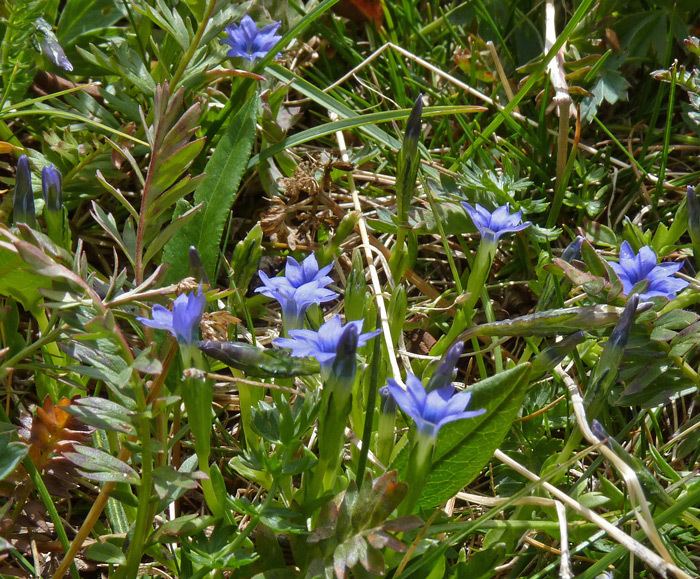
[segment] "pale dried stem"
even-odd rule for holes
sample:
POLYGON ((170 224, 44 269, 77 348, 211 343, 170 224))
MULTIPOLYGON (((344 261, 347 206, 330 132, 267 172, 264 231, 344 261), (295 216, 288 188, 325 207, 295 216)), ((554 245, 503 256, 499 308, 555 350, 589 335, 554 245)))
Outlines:
POLYGON ((552 484, 547 482, 531 471, 498 449, 494 453, 495 458, 530 480, 538 483, 550 494, 583 517, 594 524, 607 533, 609 537, 619 543, 663 577, 667 577, 671 573, 676 577, 684 579, 690 579, 690 576, 673 564, 667 562, 657 554, 622 531, 592 510, 573 499, 552 484))
MULTIPOLYGON (((486 45, 493 61, 500 81, 504 89, 508 102, 512 101, 514 97, 514 94, 506 75, 499 56, 494 44, 492 41, 487 41, 486 45)), ((519 114, 519 109, 516 107, 515 111, 519 114)))
POLYGON ((568 530, 565 506, 559 501, 554 501, 560 530, 560 579, 573 579, 574 575, 572 572, 570 562, 570 554, 568 542, 568 530))
MULTIPOLYGON (((559 123, 557 139, 556 184, 558 188, 564 173, 567 161, 568 127, 569 115, 572 101, 569 92, 564 69, 563 46, 547 65, 547 71, 552 85, 555 91, 553 102, 557 108, 559 123)), ((547 0, 545 7, 545 36, 544 53, 547 54, 556 42, 557 38, 555 22, 556 13, 553 0, 547 0)))
MULTIPOLYGON (((400 369, 396 358, 394 346, 391 335, 389 323, 381 285, 377 271, 374 265, 371 246, 359 196, 353 177, 350 173, 347 177, 348 181, 348 186, 351 192, 354 206, 359 215, 358 226, 367 265, 370 274, 372 291, 374 295, 380 319, 382 334, 394 379, 400 384, 403 384, 400 369)), ((343 133, 338 131, 336 137, 341 155, 341 159, 345 162, 350 162, 343 133)), ((332 118, 336 115, 329 113, 332 118)))
POLYGON ((666 548, 654 524, 653 517, 650 511, 640 483, 633 469, 592 432, 587 419, 583 399, 575 382, 561 367, 557 366, 555 371, 565 384, 569 392, 576 420, 581 432, 588 442, 595 445, 600 443, 599 450, 604 457, 612 463, 625 481, 632 504, 635 508, 634 513, 642 529, 656 549, 667 562, 672 563, 673 559, 666 548))

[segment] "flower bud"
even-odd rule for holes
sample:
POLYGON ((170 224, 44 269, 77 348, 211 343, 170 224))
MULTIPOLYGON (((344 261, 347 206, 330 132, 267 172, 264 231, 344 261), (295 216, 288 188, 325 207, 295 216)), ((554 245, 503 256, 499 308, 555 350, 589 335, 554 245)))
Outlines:
POLYGON ((13 220, 15 224, 20 223, 24 223, 32 227, 36 227, 36 223, 34 199, 31 181, 31 172, 29 164, 29 158, 25 155, 21 155, 18 160, 17 165, 14 195, 13 220))
POLYGON ((62 192, 62 181, 61 174, 55 166, 51 164, 42 169, 42 191, 47 211, 52 211, 56 212, 61 211, 63 205, 62 192))
POLYGON ((347 324, 339 339, 336 351, 336 356, 332 366, 331 375, 331 381, 335 384, 351 388, 353 382, 355 377, 357 365, 357 358, 356 354, 359 338, 358 328, 353 324, 347 324))
POLYGON ((42 34, 43 38, 41 42, 41 51, 53 64, 69 72, 73 71, 73 66, 67 57, 63 49, 54 33, 50 24, 43 18, 38 18, 35 22, 36 29, 42 34))
POLYGON ((561 257, 563 260, 569 263, 575 260, 580 259, 581 255, 581 249, 584 238, 579 235, 563 250, 561 257))
POLYGON ((196 247, 194 246, 190 246, 188 253, 190 274, 203 283, 209 284, 209 280, 202 262, 201 256, 196 247))
POLYGON ((426 389, 429 392, 451 384, 454 372, 460 357, 462 355, 464 348, 463 342, 459 341, 449 348, 443 359, 437 369, 428 382, 426 389))

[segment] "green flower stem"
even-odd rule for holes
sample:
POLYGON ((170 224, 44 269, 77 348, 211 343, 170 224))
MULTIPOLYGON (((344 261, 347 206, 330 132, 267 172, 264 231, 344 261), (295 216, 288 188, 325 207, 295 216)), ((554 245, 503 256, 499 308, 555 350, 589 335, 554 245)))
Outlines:
POLYGON ((394 448, 395 437, 396 409, 390 412, 380 411, 377 432, 377 458, 382 464, 387 465, 390 463, 392 453, 394 448))
POLYGON ((462 306, 467 316, 470 320, 473 316, 473 310, 481 295, 481 291, 485 284, 491 269, 497 248, 497 242, 494 240, 489 240, 482 238, 480 242, 466 286, 467 297, 462 306))
POLYGON ((323 492, 332 490, 337 478, 337 474, 341 463, 345 441, 345 431, 346 419, 350 412, 352 400, 352 384, 341 378, 336 380, 332 375, 325 383, 319 418, 318 436, 319 460, 315 467, 309 487, 310 491, 308 498, 316 498, 323 492))
POLYGON ((126 564, 120 568, 115 575, 116 579, 122 579, 137 577, 144 547, 146 544, 152 523, 151 501, 153 488, 153 454, 151 436, 151 426, 147 408, 146 396, 140 384, 135 384, 133 389, 135 393, 137 412, 137 429, 141 446, 141 471, 140 484, 138 490, 138 502, 137 511, 133 534, 128 549, 126 564))
MULTIPOLYGON (((369 385, 369 392, 367 397, 364 420, 362 440, 362 444, 356 472, 356 477, 358 488, 362 486, 372 434, 372 429, 379 385, 378 382, 381 351, 381 340, 375 338, 373 346, 373 353, 371 361, 371 371, 369 385)), ((376 327, 380 327, 380 319, 377 315, 376 327)))
POLYGON ((216 0, 209 0, 206 10, 194 36, 187 50, 180 60, 180 63, 170 82, 170 86, 174 89, 180 81, 191 60, 199 46, 207 25, 213 13, 216 4, 216 0))
MULTIPOLYGON (((187 412, 190 429, 194 439, 195 452, 197 453, 199 470, 206 474, 207 478, 202 481, 202 488, 207 505, 213 514, 218 517, 222 517, 224 513, 221 502, 217 497, 211 481, 209 462, 211 447, 211 433, 213 421, 212 415, 213 393, 213 386, 211 381, 197 376, 193 374, 186 378, 182 385, 181 395, 187 412)), ((194 361, 194 367, 200 370, 206 370, 205 362, 200 351, 194 346, 181 345, 180 351, 184 369, 188 369, 194 361)))
POLYGON ((434 356, 441 356, 461 333, 471 325, 474 313, 474 308, 482 294, 497 250, 497 241, 482 238, 478 247, 466 285, 466 296, 455 316, 449 331, 442 337, 432 349, 430 353, 434 356))
POLYGON ((398 510, 399 516, 409 515, 414 511, 423 489, 424 485, 432 466, 432 457, 436 439, 417 430, 413 447, 411 451, 404 481, 408 484, 408 491, 406 496, 399 506, 398 510))
MULTIPOLYGON (((258 402, 264 399, 265 392, 264 388, 251 385, 239 381, 238 385, 239 401, 240 405, 241 421, 247 447, 252 448, 256 446, 260 438, 252 429, 252 409, 257 406, 258 402)), ((238 370, 232 369, 232 375, 243 378, 245 377, 244 373, 238 370)))

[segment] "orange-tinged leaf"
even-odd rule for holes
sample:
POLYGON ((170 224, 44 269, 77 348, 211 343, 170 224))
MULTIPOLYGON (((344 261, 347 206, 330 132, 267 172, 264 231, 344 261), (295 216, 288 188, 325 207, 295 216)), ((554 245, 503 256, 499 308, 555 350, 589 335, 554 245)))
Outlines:
POLYGON ((334 12, 355 22, 371 22, 378 28, 383 25, 383 10, 380 0, 342 0, 333 7, 334 12))

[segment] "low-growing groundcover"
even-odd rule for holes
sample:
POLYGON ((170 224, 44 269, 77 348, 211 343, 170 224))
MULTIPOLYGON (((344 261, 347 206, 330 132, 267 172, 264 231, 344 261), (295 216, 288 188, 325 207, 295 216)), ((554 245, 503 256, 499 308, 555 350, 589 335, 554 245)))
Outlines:
POLYGON ((700 203, 693 188, 700 182, 700 16, 696 2, 594 2, 302 0, 0 0, 0 352, 0 574, 4 577, 252 577, 263 578, 695 577, 700 569, 699 369, 700 317, 700 203))

